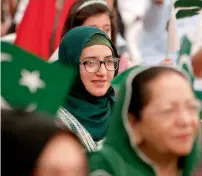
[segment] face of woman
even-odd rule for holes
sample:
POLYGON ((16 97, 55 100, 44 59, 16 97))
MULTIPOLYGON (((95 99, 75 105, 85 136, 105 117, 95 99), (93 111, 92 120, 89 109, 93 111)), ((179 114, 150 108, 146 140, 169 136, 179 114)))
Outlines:
POLYGON ((87 91, 91 94, 98 97, 103 96, 105 95, 111 84, 112 83, 110 83, 113 78, 115 73, 114 68, 115 68, 114 64, 114 60, 111 49, 107 46, 103 45, 95 45, 83 49, 83 50, 80 57, 80 62, 84 63, 80 65, 80 73, 81 79, 87 91), (105 66, 104 64, 98 65, 101 63, 98 61, 105 61, 105 66), (109 70, 106 69, 108 68, 109 70), (113 71, 108 71, 111 70, 113 71))
POLYGON ((109 15, 106 13, 102 13, 104 14, 98 14, 90 17, 85 20, 83 24, 85 26, 92 26, 97 28, 105 32, 109 37, 111 40, 111 23, 109 15))
POLYGON ((60 134, 49 141, 47 145, 46 145, 44 150, 39 158, 38 162, 33 175, 36 176, 59 176, 57 175, 64 176, 68 175, 71 176, 87 176, 87 172, 86 159, 83 148, 82 147, 75 138, 70 135, 64 134, 60 134))
POLYGON ((150 101, 144 108, 141 114, 141 118, 139 122, 137 122, 138 126, 138 130, 139 138, 143 141, 144 145, 148 146, 159 153, 169 154, 170 153, 178 156, 182 156, 186 155, 191 151, 193 143, 195 138, 198 125, 199 119, 197 108, 197 104, 189 84, 184 78, 176 74, 172 73, 168 73, 158 77, 151 82, 148 86, 150 97, 150 101))

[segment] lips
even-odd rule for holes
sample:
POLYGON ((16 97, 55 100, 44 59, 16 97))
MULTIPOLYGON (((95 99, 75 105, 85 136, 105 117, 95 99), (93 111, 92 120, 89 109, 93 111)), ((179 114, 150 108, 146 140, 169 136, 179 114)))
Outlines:
POLYGON ((96 88, 101 88, 105 87, 106 83, 106 80, 93 80, 92 82, 95 87, 96 85, 96 88))
POLYGON ((103 83, 107 81, 105 80, 94 80, 91 82, 96 83, 103 83))
POLYGON ((191 137, 193 136, 189 133, 185 133, 187 134, 182 134, 177 136, 178 139, 182 140, 186 140, 190 138, 191 137))

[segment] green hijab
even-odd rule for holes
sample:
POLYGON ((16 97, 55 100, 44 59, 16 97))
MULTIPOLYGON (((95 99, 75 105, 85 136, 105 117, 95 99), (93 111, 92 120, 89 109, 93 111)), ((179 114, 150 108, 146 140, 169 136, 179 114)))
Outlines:
MULTIPOLYGON (((124 72, 117 77, 115 82, 119 80, 121 85, 117 88, 119 89, 114 113, 112 119, 110 123, 110 127, 103 148, 99 151, 89 153, 89 163, 90 171, 92 176, 103 176, 107 175, 120 176, 156 176, 155 169, 150 162, 145 156, 142 152, 140 152, 133 141, 134 138, 129 137, 131 131, 126 117, 128 112, 129 105, 132 92, 132 81, 136 75, 147 69, 141 66, 136 66, 124 72)), ((196 140, 192 151, 189 155, 182 159, 182 176, 190 176, 191 172, 195 166, 197 158, 199 155, 198 151, 199 151, 198 145, 196 140)))
MULTIPOLYGON (((104 138, 108 129, 109 123, 110 118, 112 113, 112 109, 115 101, 114 91, 112 87, 110 87, 105 95, 101 97, 96 97, 90 94, 85 88, 80 78, 79 70, 80 58, 81 53, 83 49, 86 45, 91 46, 95 44, 99 44, 99 42, 94 42, 87 43, 94 36, 101 36, 101 38, 104 38, 106 45, 110 47, 115 57, 118 57, 118 54, 114 46, 111 41, 106 34, 102 31, 96 28, 88 26, 81 26, 72 29, 64 36, 60 44, 59 49, 59 58, 58 62, 64 65, 76 67, 78 72, 77 78, 76 78, 73 86, 63 107, 73 115, 86 129, 91 135, 95 141, 100 140, 104 138)), ((115 75, 117 74, 118 70, 117 68, 115 75)))

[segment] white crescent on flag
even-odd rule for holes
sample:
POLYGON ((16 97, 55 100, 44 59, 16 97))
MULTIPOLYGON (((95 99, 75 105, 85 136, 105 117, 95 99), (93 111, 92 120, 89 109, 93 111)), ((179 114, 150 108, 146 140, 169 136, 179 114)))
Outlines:
POLYGON ((1 109, 12 110, 11 106, 9 105, 5 99, 1 96, 1 109))

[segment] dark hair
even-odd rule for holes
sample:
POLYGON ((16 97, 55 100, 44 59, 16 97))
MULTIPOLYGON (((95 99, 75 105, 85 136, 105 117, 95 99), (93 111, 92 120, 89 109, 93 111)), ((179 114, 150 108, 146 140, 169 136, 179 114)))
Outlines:
POLYGON ((87 0, 79 0, 81 1, 77 1, 71 8, 65 23, 63 30, 62 37, 63 37, 66 32, 75 27, 83 25, 84 22, 90 17, 95 15, 104 13, 108 13, 110 18, 111 24, 111 31, 112 41, 115 45, 116 39, 116 28, 115 21, 113 13, 108 7, 104 5, 99 3, 97 4, 93 4, 85 7, 78 11, 78 8, 87 0))
POLYGON ((120 33, 123 38, 125 38, 125 28, 122 17, 118 8, 118 4, 117 0, 114 0, 114 11, 116 19, 117 25, 117 32, 121 32, 120 33))
POLYGON ((129 112, 133 114, 135 116, 136 120, 140 120, 141 118, 141 113, 145 106, 149 103, 150 99, 151 98, 148 84, 158 77, 165 74, 171 73, 176 74, 182 77, 187 80, 187 78, 180 72, 170 67, 159 67, 155 66, 145 70, 137 75, 133 80, 132 83, 132 94, 130 103, 129 108, 129 112))
POLYGON ((7 175, 20 175, 29 176, 33 171, 36 165, 37 160, 44 147, 50 139, 55 136, 61 132, 73 134, 69 130, 61 129, 57 124, 54 118, 45 113, 30 112, 26 112, 22 110, 1 110, 1 129, 2 151, 2 176, 7 175))

